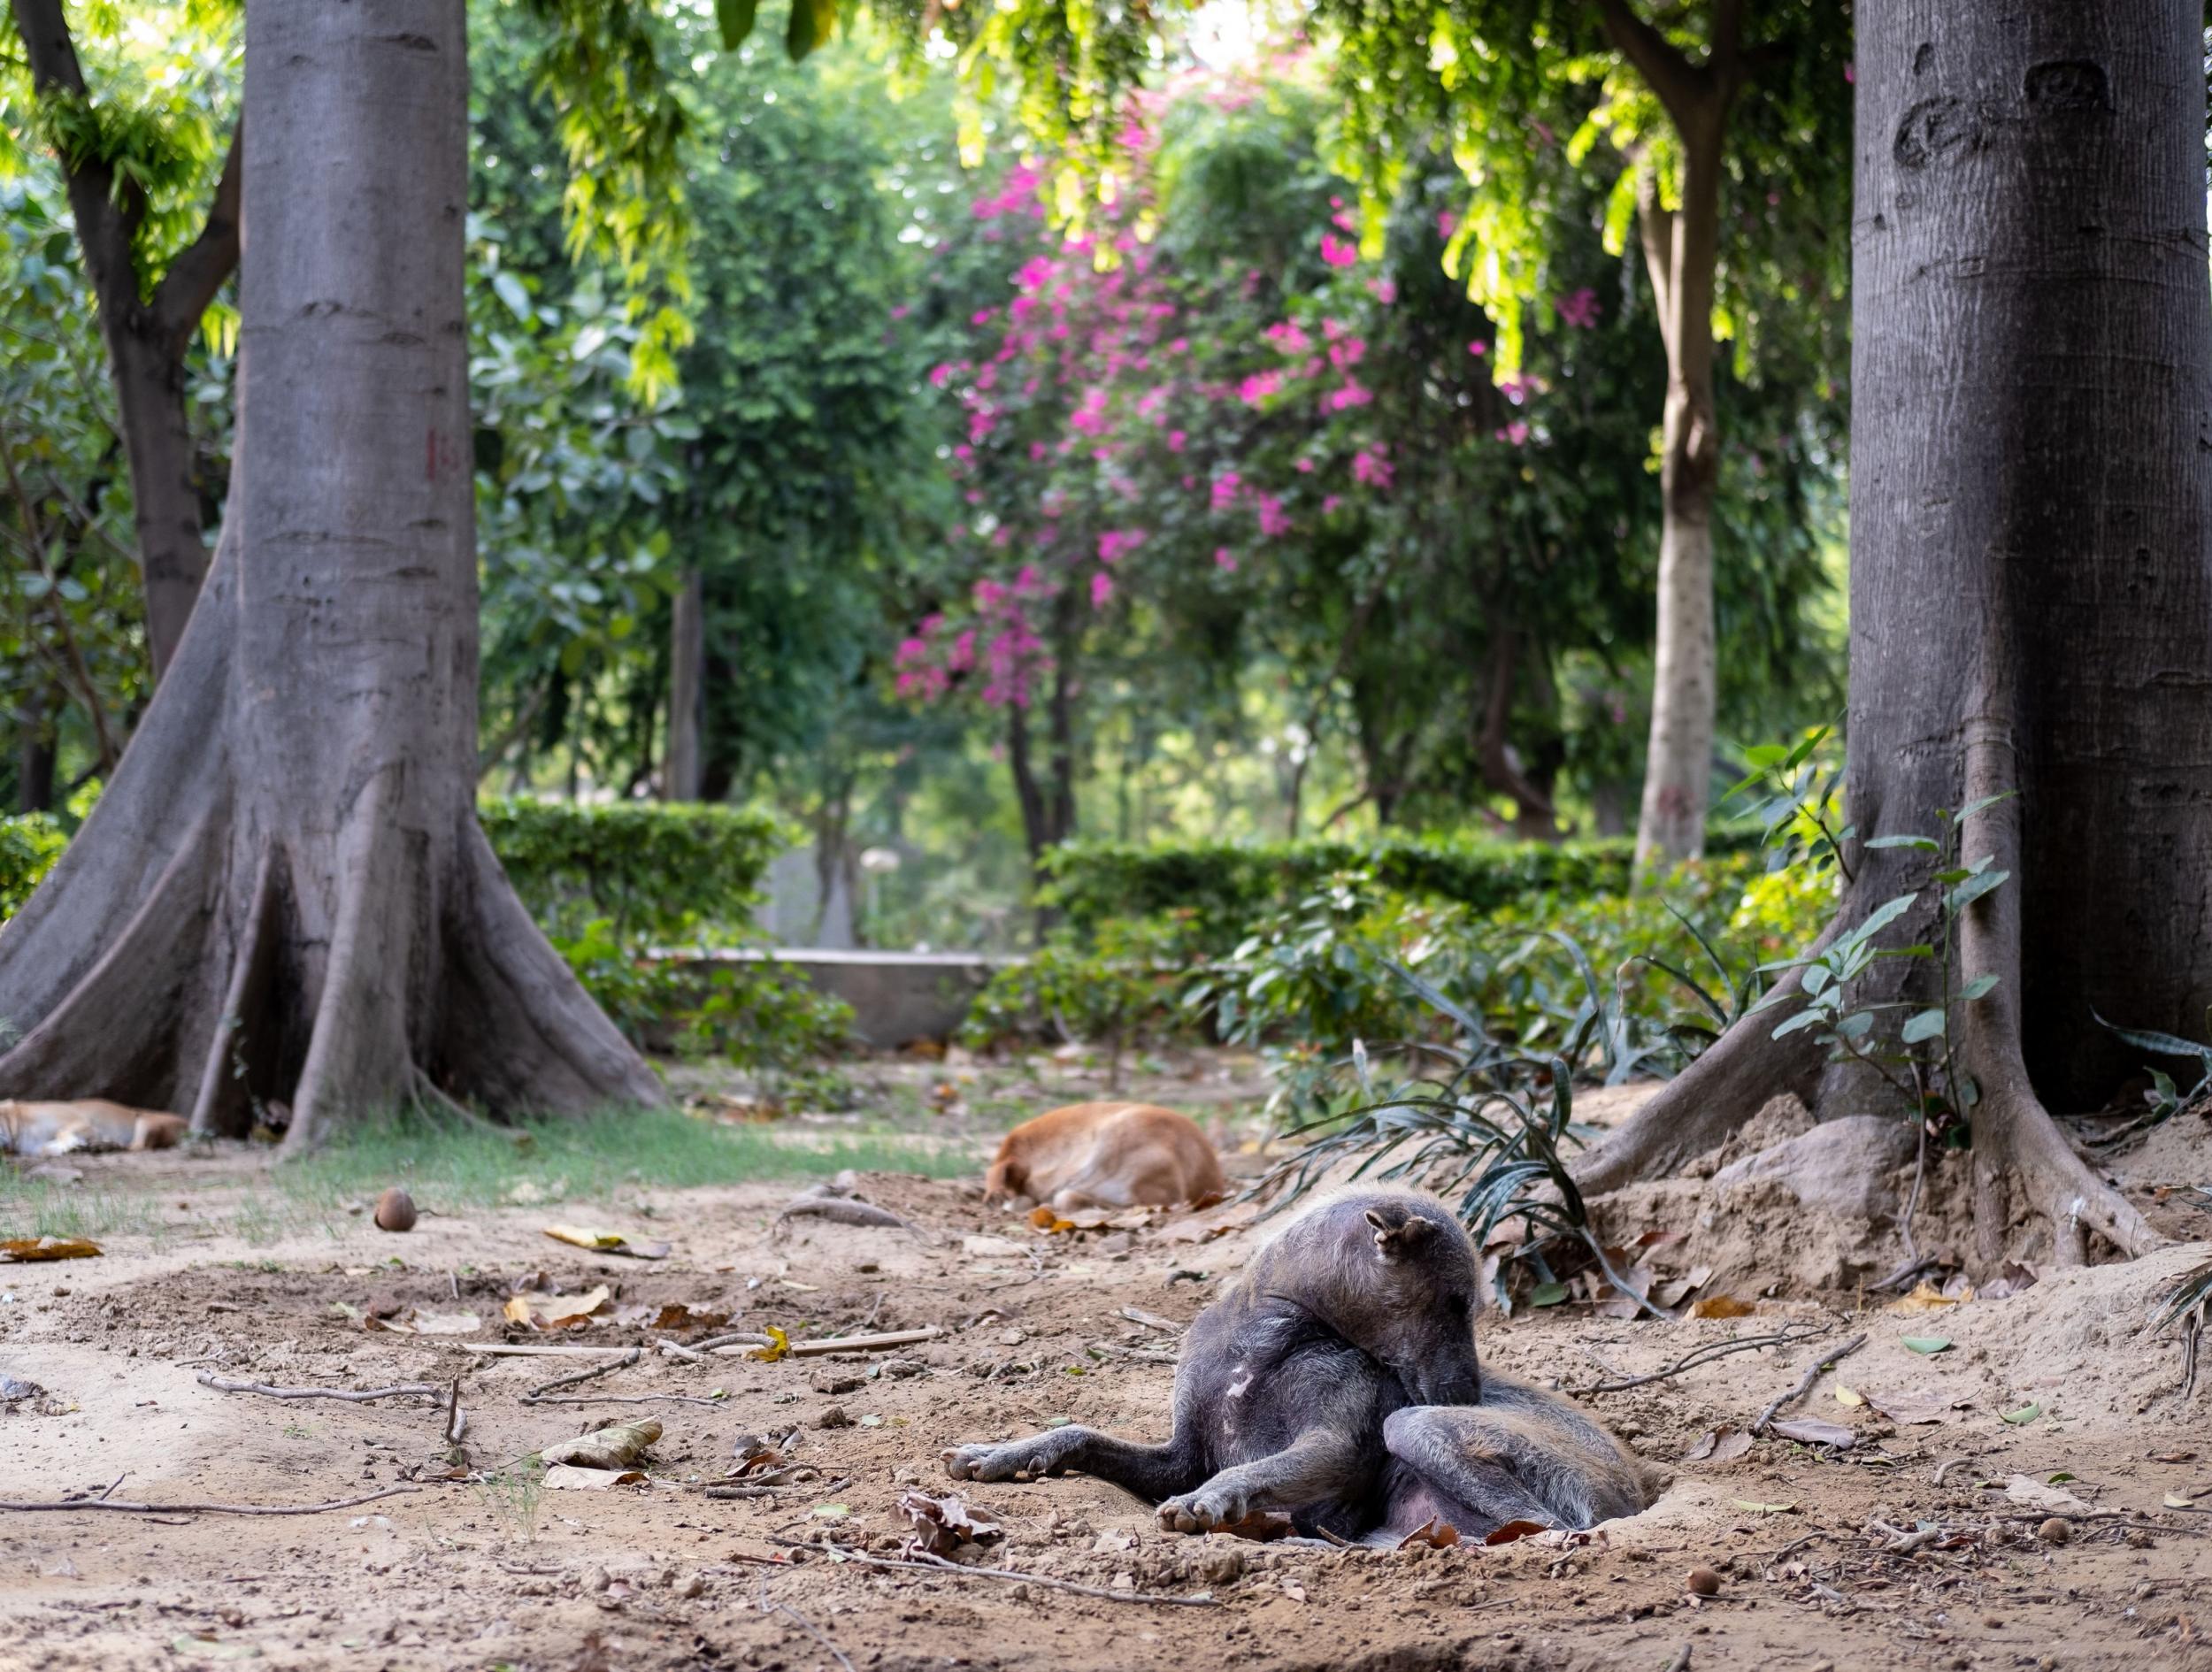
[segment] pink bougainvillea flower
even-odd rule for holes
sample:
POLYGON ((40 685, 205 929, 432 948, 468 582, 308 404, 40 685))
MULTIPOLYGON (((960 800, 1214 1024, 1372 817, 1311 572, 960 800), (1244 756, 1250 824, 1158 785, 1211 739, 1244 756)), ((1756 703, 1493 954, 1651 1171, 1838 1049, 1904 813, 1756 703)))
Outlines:
POLYGON ((1316 468, 1314 460, 1309 456, 1301 456, 1294 463, 1294 468, 1301 474, 1310 474, 1316 468))
POLYGON ((934 387, 941 389, 948 386, 955 374, 955 368, 949 364, 940 364, 931 369, 927 374, 927 380, 934 387))
POLYGON ((1213 510, 1217 511, 1228 509, 1235 503, 1240 495, 1241 488, 1241 477, 1236 471, 1227 471, 1213 480, 1210 489, 1210 503, 1213 510))
POLYGON ((1347 371, 1363 357, 1365 344, 1363 339, 1355 336, 1348 336, 1330 346, 1327 356, 1330 364, 1341 371, 1347 371))
POLYGON ((1265 537, 1277 538, 1290 532, 1293 525, 1279 497, 1261 493, 1256 497, 1258 521, 1261 533, 1265 537))
POLYGON ((1529 438, 1530 427, 1525 421, 1516 420, 1496 432, 1497 437, 1517 447, 1524 445, 1529 438))
POLYGON ((1369 404, 1373 401, 1373 393, 1348 376, 1343 386, 1323 395, 1322 405, 1326 411, 1340 411, 1369 404))
POLYGON ((1090 583, 1090 597, 1094 610, 1102 609, 1112 598, 1114 591, 1114 583, 1110 576, 1103 571, 1093 573, 1090 583))
POLYGON ((1386 458, 1380 446, 1371 446, 1357 452, 1353 458, 1353 474, 1356 480, 1363 484, 1386 489, 1392 486, 1394 476, 1394 465, 1386 458))
POLYGON ((1227 572, 1234 572, 1238 567, 1238 559, 1227 547, 1217 547, 1213 553, 1214 563, 1218 569, 1227 572))
POLYGON ((1469 354, 1479 357, 1487 355, 1488 344, 1479 340, 1469 341, 1467 346, 1469 354))
POLYGON ((1179 428, 1170 431, 1166 438, 1166 445, 1171 452, 1179 453, 1183 450, 1187 441, 1187 433, 1179 428))
POLYGON ((1371 293, 1380 305, 1386 307, 1394 305, 1398 296, 1398 288, 1394 280, 1386 275, 1370 281, 1369 288, 1371 293))
POLYGON ((1310 345, 1310 340, 1296 322, 1285 320, 1267 327, 1262 334, 1282 353, 1293 356, 1304 353, 1310 345))
POLYGON ((1331 514, 1342 504, 1341 495, 1329 495, 1322 502, 1321 510, 1324 515, 1331 514))
POLYGON ((1101 563, 1110 565, 1141 545, 1147 536, 1147 531, 1141 529, 1107 530, 1100 534, 1097 543, 1097 556, 1101 563))
POLYGON ((1325 264, 1334 268, 1342 268, 1356 265, 1359 258, 1357 245, 1338 238, 1332 233, 1325 233, 1321 237, 1320 252, 1325 264))
POLYGON ((1460 218, 1453 210, 1444 209, 1438 211, 1436 221, 1436 229, 1440 240, 1448 242, 1455 234, 1460 224, 1460 218))
POLYGON ((1554 300, 1554 306, 1563 322, 1572 328, 1594 329, 1598 322, 1599 306, 1595 292, 1591 287, 1583 287, 1567 295, 1554 300))
POLYGON ((1280 391, 1282 385, 1282 375, 1277 372, 1268 372, 1247 376, 1238 386, 1238 396, 1245 404, 1256 408, 1280 391))

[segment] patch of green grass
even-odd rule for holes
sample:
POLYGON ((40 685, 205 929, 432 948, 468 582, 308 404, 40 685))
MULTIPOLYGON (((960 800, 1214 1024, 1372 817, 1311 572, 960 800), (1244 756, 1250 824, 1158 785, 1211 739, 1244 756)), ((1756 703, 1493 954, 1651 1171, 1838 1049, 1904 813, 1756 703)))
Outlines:
POLYGON ((277 1173, 279 1186, 296 1200, 329 1206, 373 1195, 398 1182, 426 1206, 495 1205, 526 1182, 535 1186, 541 1200, 601 1198, 639 1186, 686 1187, 829 1176, 845 1169, 914 1172, 933 1177, 965 1177, 979 1164, 969 1150, 895 1135, 825 1136, 764 1126, 723 1125, 671 1110, 619 1111, 524 1124, 531 1142, 522 1147, 498 1131, 406 1114, 349 1125, 323 1150, 277 1173))
POLYGON ((145 1235, 158 1241, 175 1229, 162 1219, 156 1198, 139 1193, 96 1189, 20 1176, 0 1164, 0 1238, 50 1237, 97 1240, 118 1234, 145 1235))

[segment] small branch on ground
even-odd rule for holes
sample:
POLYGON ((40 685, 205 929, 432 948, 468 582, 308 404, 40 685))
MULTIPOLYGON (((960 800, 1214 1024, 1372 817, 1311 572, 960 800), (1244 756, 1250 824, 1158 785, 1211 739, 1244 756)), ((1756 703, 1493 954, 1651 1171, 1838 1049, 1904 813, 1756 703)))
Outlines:
POLYGON ((635 1364, 642 1358, 642 1350, 633 1346, 620 1358, 549 1382, 520 1396, 520 1402, 527 1405, 548 1402, 547 1396, 563 1389, 580 1384, 635 1364))
POLYGON ((1563 1390, 1575 1398, 1619 1392, 1665 1379, 1735 1353, 1772 1346, 1786 1346, 1832 1333, 1836 1325, 1831 1324, 1733 1338, 1724 1342, 1707 1344, 1685 1354, 1667 1367, 1654 1372, 1563 1390))
POLYGON ((1869 1337, 1863 1333, 1827 1351, 1809 1365, 1793 1388, 1772 1400, 1749 1426, 1748 1431, 1755 1436, 1762 1434, 1782 1409, 1808 1395, 1820 1376, 1839 1361, 1864 1346, 1869 1337))
POLYGON ((200 1384, 225 1392, 247 1392, 282 1400, 326 1399, 352 1402, 365 1402, 396 1397, 414 1396, 435 1397, 445 1390, 433 1384, 406 1384, 365 1391, 354 1391, 306 1387, 287 1388, 219 1377, 209 1371, 202 1371, 196 1379, 200 1384))
POLYGON ((765 1591, 766 1577, 764 1574, 760 1576, 757 1601, 759 1611, 764 1614, 780 1613, 788 1617, 833 1656, 847 1672, 856 1672, 850 1659, 804 1615, 784 1603, 770 1601, 765 1591))
POLYGON ((119 1501, 104 1496, 50 1501, 0 1500, 0 1512, 22 1513, 50 1511, 104 1510, 124 1513, 161 1515, 181 1514, 222 1514, 249 1515, 290 1515, 325 1513, 352 1507, 396 1495, 410 1494, 423 1489, 416 1484, 399 1484, 365 1495, 306 1506, 263 1506, 202 1502, 157 1504, 119 1501))

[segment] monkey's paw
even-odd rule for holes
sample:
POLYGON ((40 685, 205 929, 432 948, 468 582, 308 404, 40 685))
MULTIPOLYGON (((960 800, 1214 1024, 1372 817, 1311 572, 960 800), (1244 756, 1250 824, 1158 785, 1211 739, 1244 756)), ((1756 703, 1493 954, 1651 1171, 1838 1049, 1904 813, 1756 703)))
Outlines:
POLYGON ((1157 1507, 1156 1515, 1162 1530, 1189 1533, 1202 1533, 1245 1522, 1251 1515, 1251 1505, 1247 1492, 1210 1484, 1192 1492, 1166 1499, 1157 1507))

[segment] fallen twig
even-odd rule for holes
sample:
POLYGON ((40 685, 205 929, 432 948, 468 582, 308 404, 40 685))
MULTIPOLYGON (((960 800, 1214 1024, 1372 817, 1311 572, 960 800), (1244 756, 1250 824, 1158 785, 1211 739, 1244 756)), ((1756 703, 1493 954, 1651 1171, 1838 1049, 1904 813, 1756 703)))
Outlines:
POLYGON ((323 1513, 349 1508, 396 1495, 412 1493, 423 1489, 414 1484, 399 1484, 357 1497, 306 1506, 260 1506, 202 1502, 153 1504, 122 1501, 105 1497, 54 1500, 23 1500, 0 1501, 0 1512, 24 1513, 48 1511, 101 1510, 153 1515, 211 1513, 250 1515, 288 1515, 323 1513))
POLYGON ((632 1347, 626 1350, 620 1358, 555 1379, 521 1395, 520 1402, 526 1404, 548 1402, 547 1396, 563 1389, 580 1384, 634 1364, 642 1357, 642 1349, 632 1347))
POLYGON ((314 1388, 287 1388, 219 1377, 209 1371, 202 1371, 196 1379, 201 1384, 225 1392, 248 1392, 281 1400, 326 1399, 352 1402, 362 1402, 409 1395, 435 1396, 445 1391, 434 1384, 408 1384, 365 1391, 355 1391, 314 1388))
POLYGON ((460 1377, 456 1377, 450 1385, 444 1430, 444 1441, 449 1446, 459 1446, 467 1428, 467 1416, 459 1405, 460 1377))
MULTIPOLYGON (((615 1346, 544 1346, 527 1344, 469 1342, 452 1340, 447 1343, 463 1351, 486 1356, 585 1356, 598 1357, 635 1352, 635 1348, 615 1346)), ((426 1345, 446 1338, 434 1337, 415 1338, 426 1345)))
POLYGON ((759 1610, 764 1613, 780 1613, 787 1616, 832 1655, 849 1672, 856 1672, 853 1661, 805 1616, 788 1606, 780 1602, 771 1603, 765 1592, 765 1574, 759 1576, 759 1587, 757 1599, 759 1610))
POLYGON ((1762 1434, 1781 1409, 1809 1394, 1820 1376, 1839 1361, 1862 1347, 1869 1338, 1862 1333, 1827 1351, 1809 1364, 1793 1388, 1772 1400, 1749 1427, 1748 1431, 1755 1436, 1762 1434))
POLYGON ((822 1550, 834 1560, 854 1561, 871 1566, 985 1577, 1026 1584, 1121 1602, 1174 1606, 1219 1607, 1211 1595, 1184 1597, 1149 1592, 1123 1591, 1077 1584, 1041 1575, 1009 1569, 972 1567, 919 1551, 910 1560, 871 1555, 848 1546, 830 1544, 818 1546, 795 1544, 796 1548, 822 1550))
POLYGON ((1171 1334, 1180 1334, 1185 1326, 1133 1306, 1125 1306, 1120 1308, 1120 1315, 1139 1324, 1171 1334))
POLYGON ((1893 1556, 1909 1555, 1944 1537, 1944 1530, 1939 1525, 1931 1525, 1909 1532, 1878 1517, 1870 1520, 1862 1530, 1863 1533, 1879 1535, 1885 1541, 1878 1548, 1878 1553, 1893 1556))
POLYGON ((1734 1353, 1771 1346, 1786 1346, 1832 1333, 1835 1326, 1831 1323, 1798 1330, 1789 1329, 1756 1336, 1733 1338, 1727 1341, 1706 1344, 1686 1353, 1667 1367, 1656 1371, 1566 1390, 1576 1398, 1623 1391, 1671 1377, 1734 1353))
MULTIPOLYGON (((846 1351, 875 1351, 934 1339, 944 1334, 942 1327, 932 1325, 917 1329, 790 1342, 787 1348, 790 1357, 804 1357, 846 1351)), ((726 1354, 739 1350, 734 1347, 714 1347, 716 1353, 726 1354)))
POLYGON ((780 1228, 787 1220, 798 1217, 816 1217, 847 1225, 902 1229, 926 1241, 926 1233, 909 1221, 893 1212, 872 1204, 840 1197, 803 1195, 789 1202, 778 1216, 771 1229, 780 1228))
POLYGON ((726 1346, 764 1346, 772 1344, 772 1338, 764 1333, 746 1331, 736 1331, 717 1335, 690 1345, 687 1351, 698 1354, 702 1357, 726 1346))

